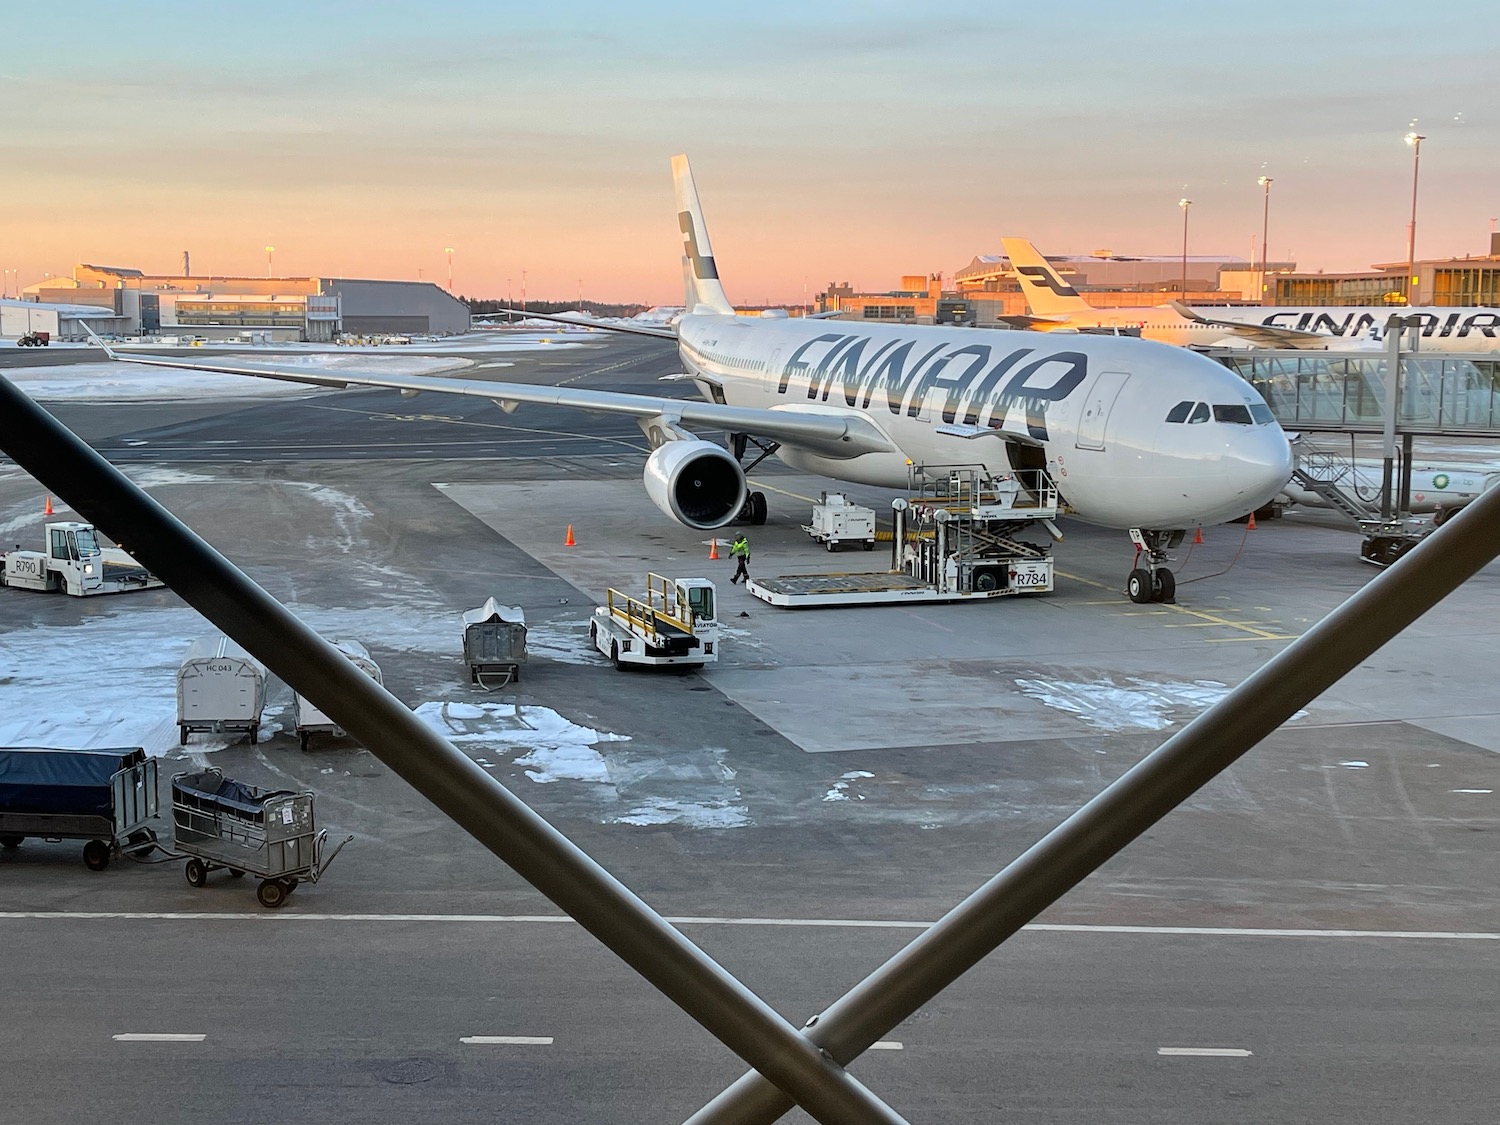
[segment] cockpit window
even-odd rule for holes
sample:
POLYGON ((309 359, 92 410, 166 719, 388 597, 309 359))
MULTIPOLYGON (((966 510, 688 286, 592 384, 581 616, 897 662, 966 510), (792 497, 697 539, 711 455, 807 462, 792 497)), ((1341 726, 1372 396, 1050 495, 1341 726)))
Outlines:
POLYGON ((1186 422, 1188 416, 1194 405, 1191 401, 1184 401, 1173 407, 1166 417, 1166 422, 1171 423, 1182 423, 1186 422))
POLYGON ((1214 405, 1213 410, 1215 420, 1222 423, 1239 424, 1248 426, 1254 424, 1249 407, 1242 403, 1238 404, 1214 405))
POLYGON ((1208 404, 1199 401, 1195 406, 1188 420, 1189 424, 1205 423, 1210 420, 1211 415, 1208 404))
POLYGON ((1257 424, 1267 424, 1275 421, 1274 415, 1268 405, 1263 402, 1258 402, 1250 405, 1250 410, 1252 417, 1257 424))

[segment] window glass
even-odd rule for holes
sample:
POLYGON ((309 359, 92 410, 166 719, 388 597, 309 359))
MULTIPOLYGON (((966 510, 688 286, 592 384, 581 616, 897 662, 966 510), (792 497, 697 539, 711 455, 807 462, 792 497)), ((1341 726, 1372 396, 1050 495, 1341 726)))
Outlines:
POLYGON ((83 554, 93 554, 99 551, 98 544, 92 529, 84 529, 76 532, 76 540, 78 548, 83 554))
POLYGON ((1188 420, 1190 424, 1203 423, 1209 421, 1210 417, 1209 406, 1205 403, 1199 402, 1195 406, 1188 420))
POLYGON ((1242 403, 1237 404, 1215 405, 1213 409, 1215 420, 1222 423, 1249 425, 1253 424, 1249 407, 1242 403))
POLYGON ((1275 421, 1274 415, 1269 406, 1262 402, 1251 404, 1250 409, 1252 417, 1256 423, 1261 424, 1271 423, 1275 421))
POLYGON ((1192 409, 1194 404, 1190 401, 1184 401, 1173 407, 1166 417, 1167 423, 1183 423, 1187 420, 1189 413, 1192 409))

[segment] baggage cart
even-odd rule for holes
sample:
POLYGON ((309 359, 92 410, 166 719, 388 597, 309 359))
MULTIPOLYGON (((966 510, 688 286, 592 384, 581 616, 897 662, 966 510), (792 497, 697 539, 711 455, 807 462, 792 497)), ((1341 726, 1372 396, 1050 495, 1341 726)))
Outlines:
POLYGON ((257 900, 267 908, 280 907, 301 881, 318 882, 344 845, 354 838, 350 835, 325 854, 328 831, 315 828, 314 793, 285 790, 264 790, 227 778, 216 767, 173 776, 172 803, 176 852, 188 857, 184 876, 191 887, 203 888, 211 871, 226 870, 236 879, 250 873, 258 877, 257 900))
MULTIPOLYGON (((335 737, 343 737, 346 732, 309 700, 299 693, 294 693, 296 709, 296 731, 300 739, 301 747, 304 752, 308 749, 310 736, 315 733, 327 733, 335 737)), ((367 649, 359 641, 341 639, 331 641, 348 659, 378 683, 382 683, 382 674, 378 665, 371 659, 367 649)))
POLYGON ((156 847, 156 831, 148 823, 158 812, 158 763, 139 748, 76 750, 53 748, 0 748, 0 846, 12 851, 30 837, 54 842, 66 839, 84 840, 83 861, 90 870, 103 871, 120 854, 146 855, 156 847))
POLYGON ((268 674, 264 666, 238 644, 221 634, 198 639, 189 647, 177 672, 177 719, 181 744, 185 745, 192 731, 222 732, 239 730, 247 732, 251 743, 256 744, 265 702, 268 674))
POLYGON ((491 686, 483 679, 487 675, 504 677, 495 687, 518 680, 521 667, 527 660, 525 616, 521 607, 501 605, 491 596, 481 608, 463 612, 463 655, 469 670, 471 683, 487 688, 491 686))

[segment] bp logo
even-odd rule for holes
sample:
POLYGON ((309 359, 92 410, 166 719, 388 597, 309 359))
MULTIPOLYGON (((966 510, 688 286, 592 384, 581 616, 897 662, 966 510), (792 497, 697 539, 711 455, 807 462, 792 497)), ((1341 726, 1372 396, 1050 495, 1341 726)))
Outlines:
POLYGON ((1433 478, 1432 485, 1434 489, 1441 490, 1445 489, 1449 486, 1450 480, 1448 475, 1444 473, 1438 473, 1433 478))

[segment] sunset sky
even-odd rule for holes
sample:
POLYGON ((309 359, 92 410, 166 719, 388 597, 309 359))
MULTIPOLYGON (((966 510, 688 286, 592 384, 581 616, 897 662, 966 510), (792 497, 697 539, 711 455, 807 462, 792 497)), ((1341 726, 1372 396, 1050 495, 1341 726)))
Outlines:
POLYGON ((903 273, 954 272, 1013 233, 1052 253, 1179 253, 1183 234, 1179 197, 1190 196, 1190 253, 1249 256, 1263 216, 1259 175, 1272 175, 1270 255, 1333 271, 1404 259, 1412 184, 1411 121, 1423 134, 1417 256, 1483 253, 1500 203, 1500 83, 1493 4, 1323 3, 822 4, 500 3, 71 2, 61 10, 38 4, 6 8, 7 47, 0 55, 0 265, 24 286, 83 261, 175 273, 187 248, 196 273, 265 275, 268 243, 277 274, 446 279, 444 247, 454 246, 455 291, 473 296, 528 296, 679 303, 682 283, 668 159, 690 153, 726 288, 737 302, 798 301, 835 279, 873 290, 894 289, 903 273))

